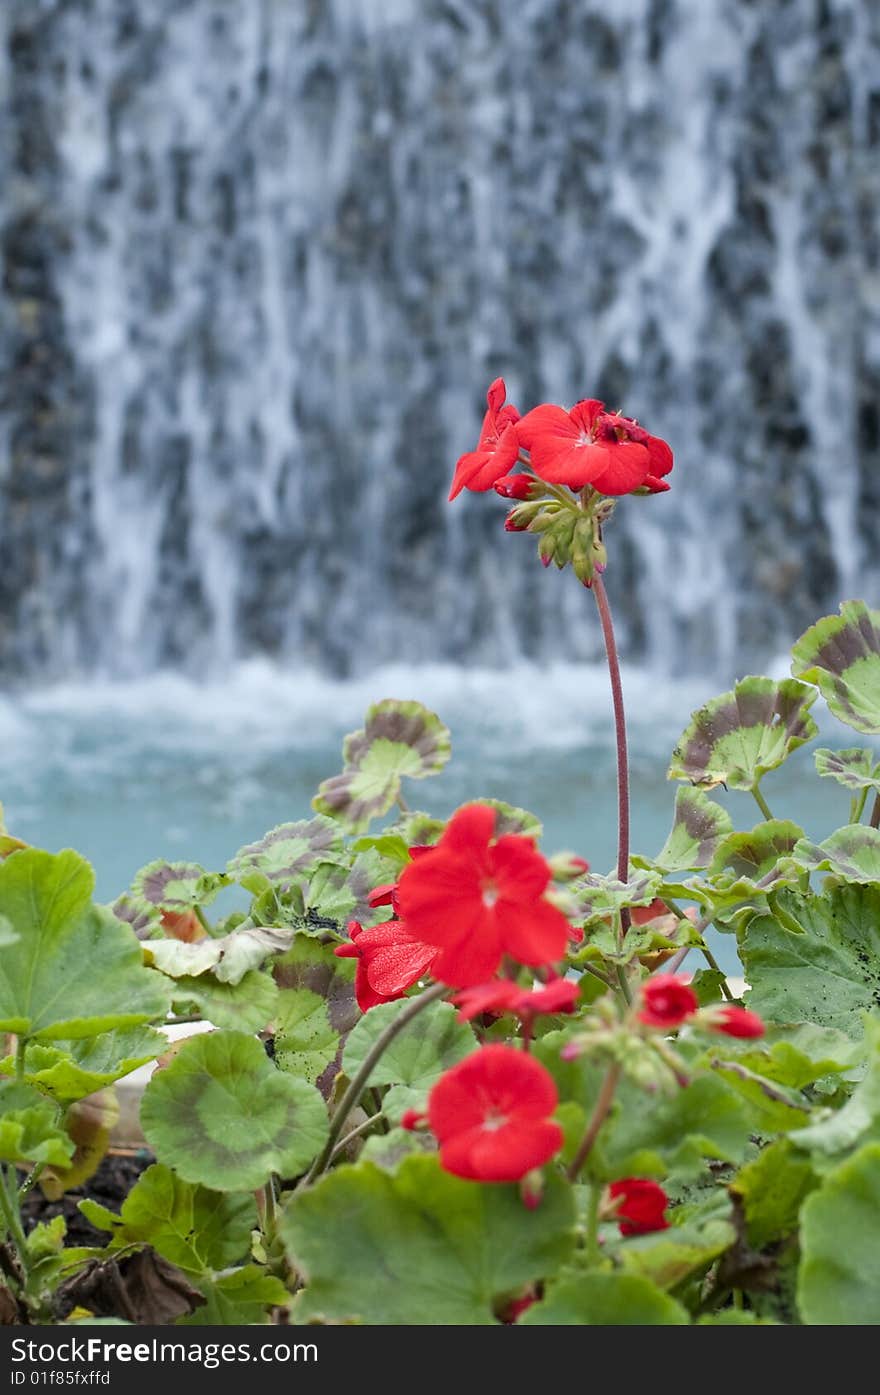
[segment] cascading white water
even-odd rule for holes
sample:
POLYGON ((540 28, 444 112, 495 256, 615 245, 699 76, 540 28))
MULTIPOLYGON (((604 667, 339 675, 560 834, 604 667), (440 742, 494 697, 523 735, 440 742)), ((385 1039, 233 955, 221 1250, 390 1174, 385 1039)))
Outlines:
POLYGON ((259 653, 341 674, 391 660, 504 663, 519 655, 591 656, 599 634, 578 587, 537 567, 532 541, 503 535, 497 498, 444 501, 454 459, 473 442, 488 381, 501 372, 518 406, 599 394, 671 440, 677 455, 671 495, 625 502, 612 526, 609 580, 628 655, 668 668, 741 668, 782 646, 844 594, 877 595, 880 191, 880 10, 851 0, 313 0, 5 0, 0 16, 0 213, 4 275, 0 307, 0 670, 14 678, 101 672, 126 676, 170 665, 201 672, 259 653))

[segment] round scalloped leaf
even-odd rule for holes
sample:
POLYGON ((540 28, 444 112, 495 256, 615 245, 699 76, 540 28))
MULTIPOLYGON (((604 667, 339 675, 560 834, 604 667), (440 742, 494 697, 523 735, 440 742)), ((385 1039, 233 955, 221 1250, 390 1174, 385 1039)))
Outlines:
POLYGON ((290 1293, 280 1279, 267 1273, 263 1266, 248 1264, 208 1281, 201 1281, 200 1286, 207 1300, 205 1304, 176 1322, 175 1326, 236 1326, 265 1325, 271 1321, 271 1308, 286 1308, 290 1300, 290 1293))
POLYGON ((792 678, 780 681, 752 676, 739 681, 733 690, 714 699, 693 714, 691 722, 676 745, 667 778, 685 780, 707 787, 722 785, 741 790, 752 790, 765 773, 780 766, 790 753, 817 735, 817 728, 808 711, 817 696, 811 687, 792 678))
POLYGON ((880 884, 880 831, 867 825, 851 824, 839 829, 819 845, 803 837, 797 844, 792 855, 796 862, 810 872, 826 871, 838 881, 866 884, 880 884))
POLYGON ((880 612, 869 610, 863 601, 848 601, 841 604, 839 616, 825 616, 803 634, 792 649, 792 673, 819 688, 831 712, 847 725, 862 733, 880 734, 880 612))
POLYGON ((120 896, 110 907, 113 914, 121 921, 128 925, 139 939, 147 939, 154 930, 160 930, 162 914, 160 910, 126 893, 120 896))
POLYGON ((79 1209, 96 1229, 110 1232, 108 1253, 148 1243, 161 1255, 189 1275, 201 1275, 225 1268, 242 1260, 249 1253, 251 1232, 257 1224, 256 1204, 251 1194, 223 1194, 185 1181, 164 1165, 154 1164, 146 1169, 124 1201, 119 1215, 92 1200, 81 1201, 79 1209))
MULTIPOLYGON (((46 1045, 35 1042, 28 1044, 25 1056, 25 1070, 26 1080, 62 1104, 78 1100, 105 1088, 132 1071, 158 1057, 168 1046, 168 1038, 148 1026, 102 1033, 98 1036, 67 1041, 59 1040, 46 1045)), ((14 1059, 8 1058, 1 1067, 11 1074, 14 1069, 14 1059)))
POLYGON ((829 895, 802 894, 787 890, 780 892, 779 903, 789 919, 801 927, 800 933, 786 927, 771 914, 752 918, 740 940, 739 950, 749 985, 748 1006, 770 1023, 808 1023, 839 1029, 857 1041, 863 1037, 863 1014, 880 1006, 880 888, 854 885, 834 888, 829 895))
POLYGON ((790 1135, 797 1147, 811 1154, 811 1160, 817 1172, 824 1172, 865 1143, 880 1140, 880 1018, 870 1017, 866 1020, 866 1044, 869 1050, 868 1066, 865 1074, 843 1106, 790 1135))
POLYGON ((826 748, 815 749, 814 758, 817 772, 820 776, 833 778, 846 787, 852 790, 872 789, 880 791, 880 763, 874 750, 863 748, 849 748, 837 751, 826 748))
POLYGON ((209 973, 196 977, 179 976, 174 985, 175 1002, 194 1005, 205 1019, 220 1028, 236 1028, 243 1031, 256 1032, 264 1028, 272 1018, 277 1008, 278 996, 276 985, 270 974, 257 969, 251 969, 236 983, 222 982, 209 973))
POLYGON ((58 1107, 31 1086, 10 1080, 0 1081, 0 1162, 40 1163, 66 1167, 74 1151, 74 1144, 64 1131, 58 1107))
POLYGON ((84 1037, 165 1017, 170 1001, 169 985, 162 976, 143 966, 141 945, 111 912, 90 902, 95 878, 90 865, 70 849, 54 855, 35 849, 24 849, 0 864, 0 913, 8 919, 19 937, 15 944, 5 947, 0 958, 0 1030, 42 1040, 84 1037))
POLYGON ((221 888, 230 880, 223 873, 209 873, 198 864, 185 862, 170 862, 160 859, 150 863, 137 873, 132 884, 132 899, 158 910, 177 913, 211 903, 221 888))
POLYGON ((729 1220, 716 1216, 694 1216, 689 1220, 661 1231, 634 1237, 622 1244, 619 1251, 619 1261, 626 1272, 649 1280, 663 1290, 673 1289, 688 1277, 707 1270, 712 1262, 736 1242, 736 1233, 729 1220))
POLYGON ((173 1168, 184 1180, 223 1192, 257 1189, 274 1173, 293 1178, 305 1170, 327 1140, 328 1124, 325 1104, 315 1087, 279 1071, 269 1060, 259 1040, 241 1032, 221 1031, 189 1038, 166 1067, 152 1076, 141 1105, 141 1120, 146 1140, 160 1161, 173 1168))
POLYGON ((518 1321, 518 1325, 586 1325, 603 1326, 626 1325, 688 1325, 689 1315, 681 1305, 646 1279, 636 1275, 608 1272, 575 1272, 566 1275, 550 1286, 544 1299, 528 1308, 518 1321))
POLYGON ((780 874, 767 884, 772 885, 787 875, 786 860, 791 858, 794 849, 803 837, 803 829, 789 821, 775 819, 760 822, 749 832, 732 832, 718 845, 709 870, 709 877, 720 877, 726 873, 748 891, 777 868, 780 874))
POLYGON ((880 1325, 880 1143, 870 1143, 828 1175, 821 1188, 808 1197, 802 1209, 800 1237, 801 1253, 797 1297, 802 1321, 808 1325, 880 1325))
POLYGON ((733 823, 727 811, 697 787, 683 786, 676 790, 673 825, 664 846, 652 864, 665 873, 677 872, 706 867, 711 862, 721 840, 733 831, 733 823))
POLYGON ((345 1035, 361 1019, 361 1012, 356 1002, 354 984, 356 965, 352 959, 335 957, 332 945, 324 945, 307 935, 301 934, 296 937, 290 950, 275 962, 274 975, 280 989, 308 989, 326 1001, 329 1021, 337 1035, 345 1035))
POLYGON ((625 883, 619 881, 613 873, 606 876, 590 873, 569 884, 559 895, 558 902, 570 920, 580 925, 597 919, 603 920, 625 907, 649 905, 657 896, 662 879, 658 872, 630 868, 630 879, 625 883))
POLYGON ((396 864, 387 860, 375 848, 358 853, 352 864, 322 863, 314 870, 305 893, 304 904, 305 914, 314 918, 316 930, 327 920, 342 929, 352 917, 365 925, 372 925, 387 914, 385 910, 378 911, 370 906, 369 896, 376 887, 394 881, 399 874, 396 864))
POLYGON ((399 797, 401 776, 420 779, 439 772, 446 765, 451 753, 450 733, 438 716, 419 703, 386 699, 372 706, 367 712, 364 729, 346 736, 343 748, 344 772, 324 781, 312 803, 316 810, 340 821, 353 832, 363 831, 373 819, 386 813, 399 797))
POLYGON ((257 872, 265 876, 269 883, 283 890, 308 873, 319 863, 342 855, 344 850, 343 834, 338 823, 320 814, 313 819, 281 824, 265 834, 263 838, 240 849, 228 864, 227 873, 235 880, 247 879, 249 874, 257 872))
POLYGON ((800 1209, 804 1200, 817 1185, 817 1179, 810 1164, 789 1139, 784 1137, 774 1141, 741 1169, 731 1184, 732 1191, 742 1199, 749 1243, 758 1250, 797 1232, 800 1209))
MULTIPOLYGON (((474 1034, 467 1024, 459 1022, 455 1009, 448 1003, 438 1002, 430 1006, 388 1046, 374 1068, 370 1078, 370 1085, 391 1085, 392 1089, 385 1098, 385 1111, 392 1120, 398 1120, 407 1108, 423 1108, 428 1091, 443 1073, 476 1049, 474 1034)), ((350 1034, 343 1056, 343 1069, 350 1078, 356 1073, 381 1034, 410 1006, 407 999, 372 1007, 350 1034)))
POLYGON ((325 1070, 336 1060, 341 1038, 330 1022, 327 999, 308 988, 284 989, 280 995, 275 1030, 275 1060, 278 1068, 317 1085, 325 1070))
POLYGON ((393 1175, 368 1162, 338 1168, 307 1190, 292 1196, 279 1226, 290 1258, 306 1284, 293 1305, 294 1321, 354 1321, 382 1325, 473 1325, 493 1325, 496 1300, 535 1281, 552 1277, 571 1257, 575 1233, 572 1189, 559 1177, 548 1173, 540 1206, 532 1211, 523 1206, 516 1185, 476 1185, 444 1173, 434 1156, 407 1157, 393 1175))

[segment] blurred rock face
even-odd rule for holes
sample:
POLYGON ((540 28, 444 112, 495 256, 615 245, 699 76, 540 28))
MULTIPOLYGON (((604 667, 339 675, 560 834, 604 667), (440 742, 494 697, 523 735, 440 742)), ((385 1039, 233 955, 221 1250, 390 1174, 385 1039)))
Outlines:
POLYGON ((845 595, 878 596, 878 531, 880 10, 853 0, 616 0, 123 0, 7 0, 0 13, 0 668, 8 678, 180 666, 198 670, 256 652, 345 674, 391 659, 501 663, 515 653, 558 653, 558 615, 571 627, 561 657, 595 653, 598 633, 579 587, 538 567, 530 540, 506 536, 495 496, 443 503, 456 456, 474 442, 489 380, 502 372, 518 406, 597 394, 671 440, 678 459, 669 496, 625 502, 612 526, 609 584, 619 608, 626 653, 664 666, 735 668, 762 661, 845 595))

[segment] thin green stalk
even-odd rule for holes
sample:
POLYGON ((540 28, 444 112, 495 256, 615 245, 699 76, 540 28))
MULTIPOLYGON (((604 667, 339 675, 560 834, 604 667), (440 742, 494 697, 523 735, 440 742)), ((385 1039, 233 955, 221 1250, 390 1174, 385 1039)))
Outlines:
POLYGON ((758 782, 752 787, 751 792, 766 821, 767 820, 773 820, 773 815, 761 791, 758 782))
POLYGON ((7 1232, 16 1250, 19 1263, 27 1281, 30 1270, 25 1232, 22 1225, 18 1200, 18 1185, 14 1166, 10 1163, 6 1169, 0 1168, 0 1207, 7 1232))
POLYGON ((599 1184, 594 1183, 589 1185, 587 1205, 585 1244, 586 1255, 589 1262, 600 1262, 602 1257, 598 1239, 599 1211, 602 1189, 599 1184))
MULTIPOLYGON (((618 811, 617 876, 623 884, 628 881, 630 844, 630 801, 626 721, 620 666, 609 601, 602 577, 596 574, 592 587, 598 610, 606 652, 612 695, 616 743, 618 811)), ((620 913, 619 942, 621 947, 630 925, 630 909, 623 907, 620 913)))
POLYGON ((213 938, 214 934, 214 930, 207 918, 202 906, 197 906, 194 908, 196 917, 208 936, 213 938))
POLYGON ((875 829, 880 828, 880 790, 875 795, 869 822, 871 827, 875 829))
POLYGON ((25 1081, 25 1058, 27 1043, 26 1037, 22 1036, 18 1036, 16 1040, 15 1074, 17 1082, 22 1083, 25 1081))
POLYGON ((851 824, 860 822, 867 800, 869 792, 868 787, 864 787, 857 795, 853 795, 850 802, 850 812, 849 821, 851 824))
POLYGON ((349 1085, 331 1121, 329 1135, 324 1148, 301 1183, 300 1187, 306 1187, 325 1171, 332 1157, 334 1149, 348 1116, 358 1103, 375 1066, 387 1048, 400 1032, 427 1006, 448 994, 450 990, 447 984, 435 983, 416 998, 411 999, 407 1006, 376 1040, 349 1085))
POLYGON ((25 1199, 25 1198, 36 1184, 45 1168, 45 1163, 38 1163, 32 1169, 21 1185, 18 1190, 18 1195, 19 1203, 25 1199))
POLYGON ((346 1134, 334 1147, 331 1157, 331 1162, 346 1149, 349 1144, 366 1132, 374 1125, 380 1123, 386 1124, 387 1133, 387 1121, 384 1114, 378 1113, 370 1116, 346 1134))
POLYGON ((591 1116, 580 1144, 566 1174, 569 1181, 574 1182, 591 1151, 599 1132, 609 1113, 622 1072, 622 1068, 617 1062, 613 1062, 608 1069, 591 1116))

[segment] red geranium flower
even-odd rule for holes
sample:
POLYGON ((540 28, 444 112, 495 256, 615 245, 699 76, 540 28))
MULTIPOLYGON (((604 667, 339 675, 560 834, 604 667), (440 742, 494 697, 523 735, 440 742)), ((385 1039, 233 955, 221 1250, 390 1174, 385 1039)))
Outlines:
POLYGON ((444 1169, 458 1177, 487 1182, 509 1182, 519 1180, 548 1161, 563 1146, 562 1128, 550 1118, 559 1098, 550 1073, 529 1055, 505 1045, 489 1045, 478 1050, 443 1075, 430 1092, 428 1103, 428 1122, 440 1145, 440 1162, 444 1169))
POLYGON ((579 489, 589 484, 605 495, 618 496, 642 487, 657 493, 669 487, 662 479, 673 467, 673 454, 665 440, 650 435, 633 420, 605 410, 601 400, 581 400, 568 412, 557 406, 544 404, 527 413, 517 425, 516 430, 520 444, 529 450, 532 468, 545 481, 579 489))
POLYGON ((638 1014, 638 1020, 650 1026, 669 1029, 679 1026, 700 1007, 695 993, 681 978, 671 974, 655 975, 642 985, 641 993, 643 1006, 638 1014))
POLYGON ((756 1013, 734 1004, 713 1006, 701 1015, 701 1024, 721 1033, 740 1038, 758 1038, 765 1034, 765 1024, 756 1013))
POLYGON ((608 1190, 612 1202, 620 1201, 614 1208, 614 1217, 618 1222, 621 1233, 626 1236, 650 1233, 668 1228, 669 1224, 663 1213, 668 1204, 668 1197, 661 1186, 650 1179, 628 1178, 613 1182, 608 1190))
POLYGON ((543 896, 551 880, 551 869, 529 838, 512 834, 494 839, 495 809, 475 802, 463 807, 453 816, 436 847, 405 868, 398 884, 398 905, 413 937, 440 950, 431 968, 435 978, 460 988, 486 982, 497 970, 505 953, 527 966, 548 963, 564 957, 570 930, 565 916, 543 896))
POLYGON ((477 449, 461 456, 457 463, 449 496, 450 502, 465 488, 477 492, 483 492, 492 488, 496 481, 510 472, 519 455, 519 442, 515 428, 520 416, 515 407, 504 404, 506 389, 503 378, 497 378, 491 385, 487 394, 488 409, 484 417, 477 449))
POLYGON ((537 990, 521 987, 508 979, 494 979, 487 983, 466 988, 453 999, 459 1009, 459 1021, 469 1021, 485 1012, 499 1014, 511 1012, 527 1022, 542 1014, 568 1013, 573 1010, 579 995, 579 986, 576 981, 560 978, 556 978, 537 990))
POLYGON ((354 957, 358 960, 355 983, 355 994, 362 1013, 382 1002, 396 1001, 425 973, 437 952, 436 947, 421 943, 410 935, 402 921, 391 920, 365 930, 356 920, 347 925, 352 942, 335 947, 334 954, 339 957, 354 957))

